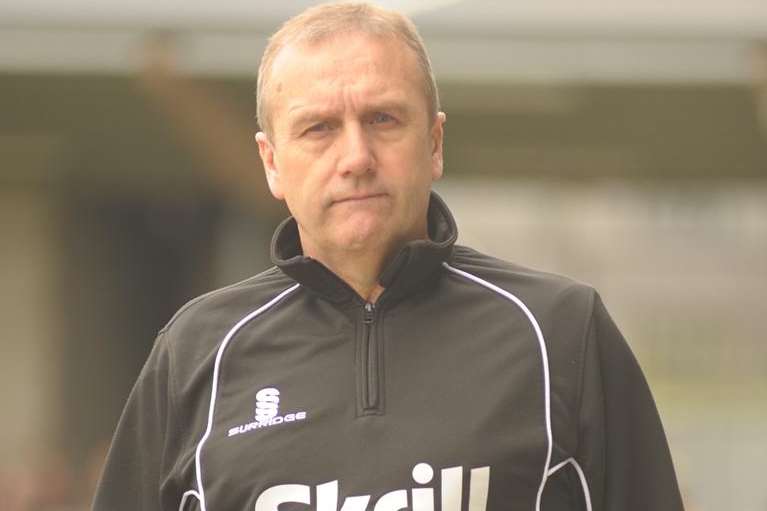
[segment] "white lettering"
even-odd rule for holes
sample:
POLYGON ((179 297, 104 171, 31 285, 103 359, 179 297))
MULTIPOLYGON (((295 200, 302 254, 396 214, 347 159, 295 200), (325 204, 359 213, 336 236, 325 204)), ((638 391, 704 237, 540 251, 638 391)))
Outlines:
POLYGON ((260 390, 256 395, 256 403, 255 420, 261 423, 267 423, 277 415, 279 409, 278 406, 280 400, 279 397, 279 389, 267 387, 260 390))
MULTIPOLYGON (((317 486, 317 504, 316 511, 336 511, 338 499, 338 481, 336 480, 321 484, 317 486)), ((369 495, 363 496, 350 496, 345 499, 340 511, 365 511, 370 499, 369 495)), ((398 511, 395 509, 392 511, 398 511)))
POLYGON ((419 488, 411 490, 413 507, 413 511, 434 511, 434 491, 430 488, 419 488))
POLYGON ((257 392, 256 397, 257 401, 262 401, 266 403, 279 403, 279 390, 275 388, 268 387, 262 389, 257 392))
POLYGON ((338 481, 336 480, 330 482, 321 484, 317 486, 317 502, 316 511, 337 511, 338 491, 338 481))
POLYGON ((469 511, 485 511, 487 502, 488 494, 490 467, 480 467, 471 470, 470 482, 469 505, 469 511))
POLYGON ((419 463, 412 469, 412 476, 415 482, 422 484, 427 484, 432 481, 433 475, 433 468, 426 463, 419 463))
POLYGON ((227 433, 229 437, 248 432, 252 430, 270 426, 282 424, 284 422, 292 422, 305 420, 307 416, 305 411, 275 417, 265 422, 252 422, 235 427, 229 429, 227 433))
MULTIPOLYGON (((411 490, 412 507, 414 511, 434 511, 434 491, 430 488, 416 488, 411 490)), ((427 484, 432 481, 434 472, 432 467, 425 463, 419 463, 412 469, 412 476, 415 482, 421 484, 427 484)))
POLYGON ((442 511, 461 511, 463 473, 463 467, 452 467, 441 470, 441 507, 442 511))
POLYGON ((255 505, 255 511, 278 511, 279 506, 284 503, 295 503, 310 504, 310 488, 308 485, 288 484, 274 486, 267 489, 259 495, 255 505))
MULTIPOLYGON (((281 504, 291 502, 306 504, 311 504, 310 487, 306 485, 285 484, 272 487, 261 493, 256 502, 255 511, 277 511, 281 504)), ((443 511, 461 511, 463 476, 463 466, 445 468, 441 470, 441 500, 439 508, 443 511)), ((486 511, 489 487, 490 466, 471 469, 470 476, 468 511, 486 511)), ((317 503, 315 511, 337 511, 339 496, 339 481, 335 480, 316 486, 317 503)), ((399 511, 408 508, 408 490, 400 489, 383 494, 375 503, 373 511, 399 511)), ((414 488, 410 489, 411 507, 412 511, 434 511, 435 507, 434 488, 414 488)), ((339 511, 366 511, 371 498, 370 494, 346 497, 339 511)), ((426 484, 432 481, 434 470, 427 463, 419 463, 413 469, 412 475, 415 483, 426 484)))
POLYGON ((368 494, 363 496, 351 496, 346 498, 342 507, 340 511, 365 511, 367 507, 370 497, 368 494))
POLYGON ((374 511, 398 511, 407 508, 407 492, 404 490, 397 490, 395 491, 389 492, 381 496, 375 504, 374 511))

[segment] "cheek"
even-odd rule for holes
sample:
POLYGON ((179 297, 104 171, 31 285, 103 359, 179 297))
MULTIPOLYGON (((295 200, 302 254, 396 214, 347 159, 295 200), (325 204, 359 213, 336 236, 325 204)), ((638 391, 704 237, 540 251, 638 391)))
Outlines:
POLYGON ((310 169, 301 169, 297 172, 290 173, 283 182, 286 203, 290 211, 295 215, 302 215, 306 221, 310 221, 318 216, 320 212, 322 194, 320 187, 310 169))
POLYGON ((406 151, 402 151, 398 157, 399 163, 396 167, 397 178, 403 183, 407 183, 408 189, 414 194, 418 194, 422 193, 424 187, 428 187, 433 180, 434 168, 434 162, 431 154, 426 151, 420 145, 417 147, 411 147, 406 151))
POLYGON ((286 200, 289 204, 299 198, 302 192, 306 175, 303 171, 304 163, 295 150, 285 150, 275 162, 280 176, 280 181, 286 200))

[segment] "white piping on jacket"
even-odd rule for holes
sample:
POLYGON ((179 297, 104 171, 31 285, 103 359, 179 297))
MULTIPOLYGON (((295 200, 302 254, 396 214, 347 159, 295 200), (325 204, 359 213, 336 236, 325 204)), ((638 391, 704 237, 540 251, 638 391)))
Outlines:
POLYGON ((301 284, 295 284, 280 293, 266 304, 253 311, 244 317, 230 329, 224 338, 217 352, 213 372, 211 394, 206 431, 198 444, 195 454, 195 463, 197 486, 197 492, 191 490, 184 493, 179 507, 179 511, 183 511, 182 507, 188 497, 193 496, 197 498, 200 503, 201 511, 206 511, 206 504, 203 484, 202 483, 201 450, 211 433, 213 421, 221 360, 224 351, 233 337, 243 326, 280 301, 287 295, 296 290, 301 284))
POLYGON ((543 335, 540 327, 535 317, 526 305, 517 297, 513 294, 497 286, 474 275, 451 266, 443 261, 443 266, 451 272, 464 277, 501 295, 516 304, 523 312, 532 325, 538 340, 541 353, 544 382, 544 397, 546 432, 548 442, 546 460, 543 470, 541 483, 538 490, 536 500, 535 511, 540 511, 540 506, 542 493, 547 481, 552 454, 553 438, 551 423, 550 398, 550 382, 548 358, 547 351, 543 335))
POLYGON ((198 493, 194 490, 189 490, 183 494, 182 498, 179 505, 179 511, 184 511, 185 504, 187 499, 190 497, 194 497, 199 501, 200 501, 200 497, 198 493))
POLYGON ((592 511, 591 498, 588 483, 586 479, 585 474, 576 460, 571 457, 558 464, 554 467, 550 469, 547 475, 549 477, 564 466, 568 464, 572 464, 576 471, 579 477, 586 505, 586 511, 592 511))

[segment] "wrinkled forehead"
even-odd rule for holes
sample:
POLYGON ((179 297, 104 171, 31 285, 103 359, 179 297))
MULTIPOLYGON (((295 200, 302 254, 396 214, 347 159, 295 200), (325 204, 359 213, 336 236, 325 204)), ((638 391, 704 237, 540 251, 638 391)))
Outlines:
POLYGON ((420 88, 421 73, 415 53, 403 42, 393 36, 381 36, 358 33, 348 33, 326 38, 320 41, 292 43, 283 47, 274 60, 270 80, 270 101, 276 114, 279 105, 297 95, 302 95, 314 90, 348 84, 363 83, 362 76, 371 78, 364 81, 368 87, 381 88, 399 86, 420 88))
POLYGON ((398 67, 412 66, 412 71, 418 71, 417 59, 414 52, 403 42, 394 36, 376 35, 357 32, 349 32, 327 37, 317 41, 298 41, 285 45, 276 56, 273 63, 271 81, 280 82, 284 73, 297 65, 304 71, 311 71, 316 78, 333 78, 347 70, 355 70, 359 72, 384 71, 398 67))

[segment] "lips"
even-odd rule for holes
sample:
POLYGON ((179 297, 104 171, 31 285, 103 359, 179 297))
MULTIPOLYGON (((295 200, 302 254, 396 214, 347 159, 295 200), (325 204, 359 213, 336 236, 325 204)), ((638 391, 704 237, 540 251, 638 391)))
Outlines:
POLYGON ((340 198, 333 201, 334 204, 349 202, 355 202, 384 197, 386 195, 383 193, 364 193, 360 194, 356 194, 340 198))

